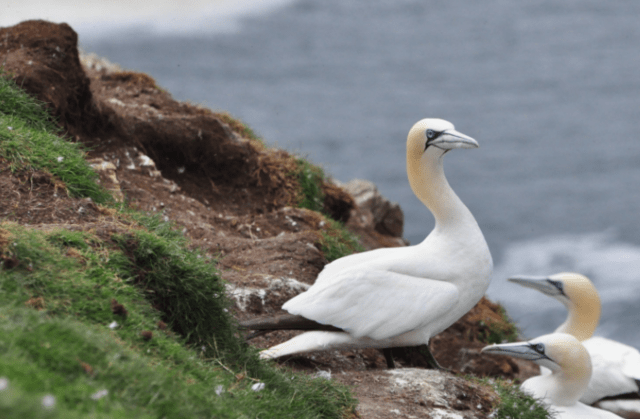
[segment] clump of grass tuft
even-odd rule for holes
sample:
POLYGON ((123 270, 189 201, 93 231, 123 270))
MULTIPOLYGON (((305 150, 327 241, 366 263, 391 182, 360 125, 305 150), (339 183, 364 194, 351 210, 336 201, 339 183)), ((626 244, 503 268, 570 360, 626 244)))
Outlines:
POLYGON ((541 401, 523 392, 516 386, 511 383, 500 381, 496 381, 493 386, 500 398, 500 404, 492 417, 496 419, 508 419, 512 418, 525 419, 551 419, 556 416, 549 411, 545 404, 541 401))
POLYGON ((499 321, 488 320, 487 322, 481 321, 481 326, 486 326, 487 328, 480 337, 480 341, 490 344, 495 344, 510 342, 514 342, 518 340, 519 334, 517 327, 508 316, 504 307, 500 306, 499 307, 500 314, 502 319, 499 321))
POLYGON ((67 141, 59 137, 60 131, 42 103, 28 95, 0 71, 0 156, 10 162, 12 170, 28 169, 33 168, 46 171, 54 175, 64 183, 71 196, 78 197, 89 197, 97 203, 111 202, 113 199, 109 192, 96 183, 98 176, 84 159, 84 151, 81 144, 67 141))
POLYGON ((332 261, 351 254, 355 252, 360 252, 364 250, 355 236, 351 233, 338 221, 332 220, 327 217, 326 220, 326 226, 321 230, 322 240, 320 241, 321 249, 327 260, 331 262, 332 261))
POLYGON ((324 194, 322 190, 322 183, 325 178, 324 172, 320 167, 313 165, 300 157, 296 161, 298 169, 296 173, 300 187, 299 207, 309 209, 318 212, 322 212, 324 205, 324 194))

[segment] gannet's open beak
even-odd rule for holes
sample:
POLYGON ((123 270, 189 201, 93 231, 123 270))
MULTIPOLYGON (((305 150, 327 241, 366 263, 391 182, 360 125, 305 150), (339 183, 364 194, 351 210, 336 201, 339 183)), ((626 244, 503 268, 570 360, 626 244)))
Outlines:
POLYGON ((544 353, 544 349, 541 351, 536 349, 537 345, 526 342, 516 342, 518 343, 496 344, 484 347, 480 352, 499 355, 506 355, 532 361, 536 361, 544 359, 549 359, 544 353))
POLYGON ((453 129, 448 129, 450 130, 443 131, 437 138, 430 142, 430 145, 434 145, 441 149, 447 150, 461 148, 478 148, 479 144, 472 138, 453 129))
POLYGON ((550 296, 555 297, 561 295, 565 295, 563 291, 563 286, 561 282, 552 280, 547 277, 541 276, 525 276, 519 275, 508 278, 508 281, 513 282, 525 287, 534 289, 550 296))

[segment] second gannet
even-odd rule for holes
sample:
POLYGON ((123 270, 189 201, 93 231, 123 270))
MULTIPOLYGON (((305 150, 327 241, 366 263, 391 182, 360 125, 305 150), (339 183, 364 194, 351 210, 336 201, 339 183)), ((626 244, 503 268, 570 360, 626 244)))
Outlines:
POLYGON ((550 410, 557 414, 556 419, 602 419, 621 418, 619 416, 607 411, 591 407, 578 401, 587 388, 592 371, 590 356, 584 346, 573 336, 563 333, 554 333, 536 338, 531 341, 487 346, 481 350, 486 353, 512 356, 532 361, 551 370, 550 374, 533 377, 526 380, 521 386, 522 390, 536 398, 540 399, 549 406, 550 410))
POLYGON ((592 378, 587 389, 580 400, 584 403, 591 404, 605 397, 634 393, 638 396, 640 375, 640 352, 634 348, 616 341, 600 337, 592 337, 598 324, 601 311, 601 302, 597 291, 592 283, 586 276, 575 273, 560 273, 547 277, 519 276, 512 277, 507 280, 523 286, 537 290, 560 301, 568 310, 568 316, 564 323, 559 326, 555 331, 571 334, 580 340, 590 354, 593 368, 592 378))
MULTIPOLYGON (((409 182, 413 192, 435 216, 435 228, 420 244, 408 247, 379 249, 343 257, 325 266, 314 283, 308 290, 286 302, 282 308, 302 320, 310 320, 324 326, 325 331, 309 331, 261 352, 261 359, 275 358, 291 354, 321 350, 374 347, 386 348, 427 344, 430 338, 450 326, 474 306, 483 295, 489 284, 493 265, 489 249, 475 218, 450 187, 443 170, 443 156, 452 149, 479 147, 475 140, 455 130, 453 123, 440 119, 423 119, 412 127, 407 138, 407 170, 409 182)), ((282 321, 259 320, 240 323, 244 327, 254 329, 282 328, 282 321)))

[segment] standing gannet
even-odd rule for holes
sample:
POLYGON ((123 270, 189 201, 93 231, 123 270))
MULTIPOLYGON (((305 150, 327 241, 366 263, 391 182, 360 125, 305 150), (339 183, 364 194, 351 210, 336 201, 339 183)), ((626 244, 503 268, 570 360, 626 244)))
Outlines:
POLYGON ((605 338, 592 336, 599 322, 601 310, 601 303, 597 290, 589 279, 583 275, 575 273, 560 273, 549 277, 515 276, 507 280, 526 287, 535 289, 560 301, 568 309, 568 316, 565 322, 557 328, 556 332, 568 333, 580 340, 590 354, 593 367, 593 374, 588 388, 580 400, 584 403, 591 404, 605 397, 631 393, 638 395, 640 375, 640 353, 636 349, 621 343, 605 338))
POLYGON ((557 413, 556 419, 585 419, 589 418, 598 419, 621 418, 610 412, 588 406, 578 401, 587 388, 592 372, 591 360, 589 354, 583 345, 574 336, 563 333, 554 333, 539 337, 528 342, 523 342, 493 345, 483 348, 482 352, 493 354, 507 355, 532 361, 551 370, 551 374, 541 375, 527 379, 521 386, 522 390, 536 398, 540 399, 549 406, 550 410, 557 413))
MULTIPOLYGON (((412 126, 407 139, 407 171, 411 189, 435 216, 435 227, 422 243, 411 247, 378 249, 341 258, 325 266, 311 288, 283 304, 283 309, 291 313, 290 318, 316 322, 331 330, 306 332, 260 353, 262 359, 275 358, 290 354, 322 350, 371 347, 386 348, 427 344, 430 337, 442 331, 459 319, 477 303, 489 285, 493 263, 486 241, 472 214, 453 191, 445 178, 443 167, 443 156, 452 149, 479 147, 475 140, 455 130, 451 123, 440 119, 423 119, 412 126)), ((280 319, 272 322, 259 319, 239 324, 250 329, 283 329, 280 319)))

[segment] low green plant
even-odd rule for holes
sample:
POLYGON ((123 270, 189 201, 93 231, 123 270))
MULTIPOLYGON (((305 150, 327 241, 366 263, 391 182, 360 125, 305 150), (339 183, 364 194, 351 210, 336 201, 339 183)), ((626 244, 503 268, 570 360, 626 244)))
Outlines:
POLYGON ((493 387, 500 397, 500 403, 496 408, 493 418, 498 419, 553 419, 555 416, 542 401, 531 396, 523 392, 516 386, 509 382, 498 380, 494 382, 493 387))
POLYGON ((497 344, 517 341, 519 336, 519 331, 516 326, 507 314, 505 308, 499 305, 499 311, 503 321, 486 321, 488 322, 481 321, 481 326, 486 326, 487 330, 483 331, 480 337, 480 341, 490 344, 497 344))
POLYGON ((322 188, 322 184, 325 178, 324 172, 320 167, 316 166, 301 158, 297 158, 296 162, 298 170, 296 174, 300 187, 299 207, 309 209, 318 212, 323 212, 324 202, 324 194, 322 188))
POLYGON ((353 253, 363 251, 364 249, 355 236, 345 228, 343 224, 339 222, 326 217, 326 226, 321 230, 322 240, 320 241, 321 249, 325 257, 330 262, 353 253))

